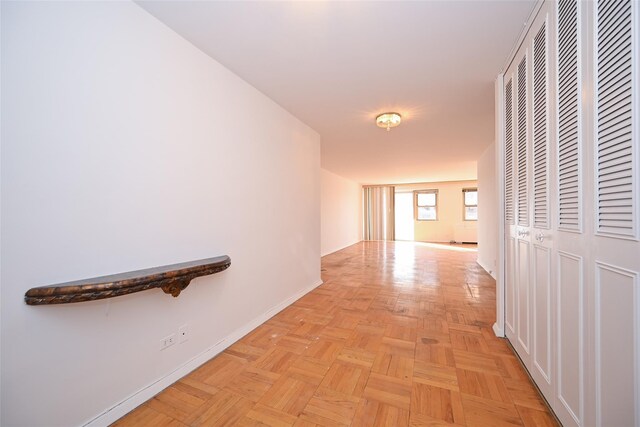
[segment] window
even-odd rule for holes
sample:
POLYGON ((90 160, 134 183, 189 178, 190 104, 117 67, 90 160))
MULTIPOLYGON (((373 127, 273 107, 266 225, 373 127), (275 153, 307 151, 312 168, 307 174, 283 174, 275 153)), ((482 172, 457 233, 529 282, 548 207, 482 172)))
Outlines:
POLYGON ((478 217, 478 210, 477 206, 478 202, 478 196, 477 188, 471 189, 463 189, 463 195, 464 221, 477 221, 478 217))
POLYGON ((430 220, 434 221, 437 220, 437 190, 426 190, 422 191, 415 191, 416 219, 420 221, 425 220, 430 220))

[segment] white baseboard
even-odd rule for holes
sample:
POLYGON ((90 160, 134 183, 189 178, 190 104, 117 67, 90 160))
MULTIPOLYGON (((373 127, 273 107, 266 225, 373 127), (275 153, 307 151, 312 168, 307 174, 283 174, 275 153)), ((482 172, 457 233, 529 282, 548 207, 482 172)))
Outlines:
POLYGON ((487 273, 491 275, 491 277, 495 280, 497 280, 495 272, 494 272, 490 269, 479 259, 477 259, 477 264, 479 264, 487 273))
POLYGON ((328 252, 324 253, 321 254, 321 257, 337 252, 348 247, 358 243, 362 241, 362 240, 359 239, 339 248, 330 250, 328 252))
POLYGON ((492 328, 496 336, 501 338, 505 337, 504 331, 503 329, 499 327, 497 323, 494 323, 492 328))
POLYGON ((257 327, 323 283, 320 279, 319 281, 288 298, 233 332, 214 345, 161 378, 134 393, 120 402, 84 424, 85 427, 99 427, 108 426, 156 395, 166 388, 191 372, 217 355, 257 327))

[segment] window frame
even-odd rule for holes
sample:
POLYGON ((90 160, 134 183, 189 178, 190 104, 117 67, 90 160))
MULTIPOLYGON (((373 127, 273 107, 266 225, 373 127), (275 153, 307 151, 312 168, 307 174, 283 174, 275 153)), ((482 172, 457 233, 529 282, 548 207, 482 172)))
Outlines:
POLYGON ((476 204, 469 204, 469 206, 466 202, 466 193, 469 192, 476 192, 476 199, 478 195, 478 191, 477 187, 475 188, 463 188, 462 191, 462 211, 463 221, 473 221, 477 222, 478 221, 476 212, 476 219, 468 219, 466 213, 467 213, 467 209, 465 208, 475 207, 477 213, 478 206, 477 201, 479 200, 476 200, 476 204))
POLYGON ((427 189, 425 190, 416 190, 412 193, 414 193, 414 219, 417 221, 439 221, 438 196, 438 189, 427 189), (418 213, 420 207, 431 207, 435 208, 435 219, 420 219, 418 213), (435 194, 435 205, 418 205, 418 194, 435 194))

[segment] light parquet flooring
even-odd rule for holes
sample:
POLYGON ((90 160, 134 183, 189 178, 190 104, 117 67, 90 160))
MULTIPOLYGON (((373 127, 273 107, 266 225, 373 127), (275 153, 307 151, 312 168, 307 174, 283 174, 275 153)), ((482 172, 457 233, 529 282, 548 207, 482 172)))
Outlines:
POLYGON ((463 247, 402 242, 362 242, 322 258, 323 284, 263 324, 219 355, 115 423, 119 426, 340 426, 556 426, 555 421, 516 358, 504 341, 495 337, 491 328, 495 320, 495 281, 476 264, 476 252, 463 247))

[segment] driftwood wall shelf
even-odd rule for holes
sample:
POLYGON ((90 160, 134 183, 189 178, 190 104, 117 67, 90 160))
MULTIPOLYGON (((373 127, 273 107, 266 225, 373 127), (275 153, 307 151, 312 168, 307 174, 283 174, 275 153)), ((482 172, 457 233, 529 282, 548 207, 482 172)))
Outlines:
POLYGON ((29 305, 61 304, 110 298, 156 288, 160 288, 166 293, 176 297, 188 286, 192 279, 220 272, 228 268, 231 263, 230 258, 226 255, 217 257, 135 271, 54 285, 32 288, 25 293, 25 302, 29 305))

